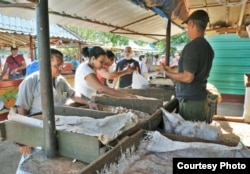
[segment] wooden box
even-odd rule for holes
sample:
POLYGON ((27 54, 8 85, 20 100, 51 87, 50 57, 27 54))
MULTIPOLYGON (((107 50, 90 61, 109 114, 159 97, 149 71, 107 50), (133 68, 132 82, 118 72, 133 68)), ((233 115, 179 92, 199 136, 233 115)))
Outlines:
MULTIPOLYGON (((60 155, 68 157, 82 161, 87 163, 91 163, 109 150, 109 148, 101 143, 98 138, 81 134, 57 130, 56 132, 57 136, 58 151, 60 155)), ((28 145, 34 147, 40 146, 44 146, 45 143, 44 132, 43 128, 33 126, 8 120, 0 123, 0 134, 1 140, 7 139, 17 143, 28 145)), ((139 106, 142 111, 146 111, 151 114, 150 118, 145 119, 134 127, 122 133, 116 140, 112 141, 109 145, 112 146, 116 145, 120 139, 133 134, 142 128, 151 130, 156 128, 162 120, 160 107, 162 107, 162 101, 156 100, 149 105, 151 107, 141 107, 144 105, 144 101, 138 102, 137 98, 131 104, 131 100, 113 99, 105 100, 103 97, 99 97, 100 100, 104 99, 102 103, 107 105, 111 102, 115 106, 119 106, 121 103, 129 108, 129 106, 134 107, 130 109, 138 109, 139 106)), ((112 115, 113 113, 92 110, 61 106, 55 108, 55 114, 69 116, 67 115, 87 116, 85 115, 95 118, 103 118, 106 116, 112 115)))
POLYGON ((152 98, 157 98, 155 99, 166 101, 170 101, 172 96, 175 96, 175 91, 174 87, 161 87, 163 88, 157 87, 151 87, 147 89, 120 89, 118 90, 122 91, 135 95, 137 95, 152 98))

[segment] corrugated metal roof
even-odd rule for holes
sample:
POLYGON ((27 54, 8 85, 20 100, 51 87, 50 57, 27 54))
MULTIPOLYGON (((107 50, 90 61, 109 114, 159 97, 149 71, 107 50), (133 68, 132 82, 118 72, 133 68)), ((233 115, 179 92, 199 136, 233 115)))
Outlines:
MULTIPOLYGON (((250 24, 250 0, 232 0, 228 1, 222 0, 150 0, 94 0, 49 0, 49 18, 51 23, 55 23, 63 25, 69 25, 80 26, 96 30, 114 33, 149 42, 153 42, 166 38, 166 32, 165 19, 161 16, 170 16, 172 24, 171 31, 171 35, 183 32, 184 25, 180 23, 191 13, 195 10, 200 9, 207 11, 210 17, 210 21, 207 30, 209 35, 227 33, 236 33, 243 37, 248 37, 246 30, 246 26, 250 24)), ((35 4, 29 3, 28 5, 27 0, 1 0, 0 5, 1 13, 10 16, 19 16, 28 19, 33 19, 36 17, 35 8, 35 4), (9 2, 13 4, 5 4, 9 2)))
MULTIPOLYGON (((69 25, 80 26, 88 28, 106 32, 117 33, 121 35, 125 35, 132 38, 149 42, 154 42, 166 38, 166 19, 158 15, 153 11, 148 8, 147 9, 139 6, 129 0, 76 0, 72 1, 58 0, 54 0, 52 1, 48 1, 49 5, 49 9, 50 15, 49 17, 50 23, 55 23, 63 25, 69 25)), ((27 19, 33 19, 36 17, 35 8, 21 8, 7 7, 5 8, 1 8, 1 12, 9 16, 20 16, 27 19)), ((184 30, 180 28, 173 23, 172 24, 172 35, 182 32, 184 30)), ((21 1, 23 0, 17 2, 23 2, 27 3, 27 1, 21 1)), ((13 0, 8 2, 14 2, 13 0)))
MULTIPOLYGON (((30 42, 30 36, 32 37, 36 37, 37 30, 36 29, 36 24, 35 19, 30 20, 19 18, 21 17, 11 17, 4 15, 0 14, 0 46, 4 47, 8 47, 11 45, 15 45, 23 47, 28 47, 30 42)), ((63 42, 70 42, 75 41, 80 42, 84 42, 84 39, 79 36, 66 28, 63 26, 55 24, 50 24, 50 36, 52 44, 54 44, 60 40, 63 40, 63 42)))
MULTIPOLYGON (((36 27, 36 23, 34 19, 31 20, 23 19, 19 17, 11 17, 0 14, 0 30, 1 28, 2 32, 11 33, 23 34, 27 35, 31 35, 35 36, 37 32, 36 27)), ((71 32, 70 32, 63 27, 59 25, 55 24, 50 24, 50 37, 57 37, 64 38, 72 40, 78 40, 76 41, 82 40, 82 38, 71 32)))

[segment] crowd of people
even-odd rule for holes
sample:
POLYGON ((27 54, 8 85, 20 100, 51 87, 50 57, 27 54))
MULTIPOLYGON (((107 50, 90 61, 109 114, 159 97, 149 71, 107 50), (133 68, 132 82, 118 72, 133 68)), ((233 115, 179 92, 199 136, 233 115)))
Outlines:
MULTIPOLYGON (((121 57, 120 56, 118 61, 115 53, 110 50, 106 51, 107 57, 106 64, 99 73, 97 73, 98 78, 102 83, 107 85, 107 81, 104 81, 104 78, 100 78, 98 74, 102 73, 106 80, 108 79, 111 81, 116 80, 121 80, 121 86, 116 83, 119 87, 125 86, 124 85, 124 79, 129 78, 128 71, 121 72, 121 69, 116 67, 122 66, 122 62, 126 64, 130 62, 134 65, 133 61, 136 60, 135 65, 138 72, 141 71, 142 76, 147 79, 150 71, 150 65, 166 65, 166 60, 165 55, 161 55, 159 59, 159 55, 151 55, 134 53, 131 47, 127 46, 124 50, 123 55, 125 56, 121 57), (115 73, 107 75, 104 71, 109 72, 119 72, 121 73, 115 73), (117 79, 119 76, 127 75, 122 78, 117 79), (139 61, 139 65, 137 64, 139 61)), ((39 61, 36 59, 29 63, 25 62, 24 56, 22 54, 18 54, 18 48, 15 46, 10 47, 11 55, 7 56, 6 58, 2 57, 0 61, 0 80, 5 79, 13 80, 16 79, 23 78, 39 70, 39 61)), ((72 67, 71 72, 75 73, 78 66, 83 62, 89 60, 88 55, 88 47, 84 47, 81 51, 81 57, 75 54, 71 57, 67 55, 64 55, 64 62, 71 63, 72 67)), ((178 66, 179 54, 175 53, 174 57, 170 57, 169 66, 178 66)), ((126 86, 130 85, 125 85, 126 86)))
MULTIPOLYGON (((214 54, 213 49, 205 39, 204 34, 209 18, 205 11, 199 10, 189 16, 185 22, 187 25, 187 32, 191 41, 185 46, 181 54, 177 53, 170 60, 169 65, 166 64, 166 55, 159 56, 155 55, 151 60, 145 55, 140 55, 137 60, 133 55, 133 49, 129 46, 125 47, 123 56, 120 60, 116 61, 114 53, 109 50, 105 50, 99 46, 95 46, 91 48, 86 47, 82 49, 82 59, 80 60, 75 56, 72 62, 75 75, 74 84, 74 89, 70 87, 60 74, 62 69, 62 65, 55 65, 55 67, 59 67, 56 76, 52 74, 55 89, 57 86, 65 88, 58 92, 63 94, 58 95, 54 94, 54 98, 59 96, 65 98, 70 97, 80 103, 86 104, 86 101, 80 101, 81 97, 88 100, 93 96, 97 94, 103 94, 115 97, 132 98, 137 98, 130 94, 124 93, 116 90, 116 88, 126 88, 131 87, 133 76, 133 72, 137 72, 147 79, 150 65, 158 65, 162 67, 160 71, 164 73, 167 77, 172 79, 177 82, 177 86, 176 95, 179 101, 179 111, 184 118, 188 120, 197 120, 201 121, 205 120, 208 105, 206 95, 207 95, 206 88, 207 79, 209 75, 214 54), (192 118, 198 114, 195 112, 202 112, 203 116, 199 118, 192 118), (178 72, 171 70, 178 65, 178 72), (203 108, 199 110, 195 109, 187 110, 186 108, 203 108), (115 71, 110 70, 115 63, 115 71), (108 83, 112 81, 112 86, 108 83)), ((30 79, 39 81, 39 72, 34 74, 30 71, 29 66, 26 66, 23 56, 18 54, 18 47, 10 47, 11 55, 7 57, 6 61, 1 72, 0 79, 7 73, 10 79, 22 78, 26 75, 24 70, 31 74, 25 78, 20 86, 17 102, 18 105, 26 104, 23 108, 25 114, 33 110, 33 105, 39 105, 28 101, 19 103, 19 98, 23 96, 28 100, 30 93, 25 96, 26 88, 31 88, 37 90, 38 87, 34 87, 34 82, 30 79)), ((60 64, 63 64, 64 58, 63 54, 58 50, 54 50, 60 55, 60 64)), ((37 72, 40 66, 36 66, 33 71, 37 72)), ((53 49, 51 49, 52 59, 53 57, 53 49)), ((33 99, 41 96, 32 96, 33 99)), ((51 63, 55 63, 53 58, 51 63)))
MULTIPOLYGON (((207 79, 211 70, 214 53, 213 49, 204 37, 205 30, 209 21, 209 16, 204 10, 198 10, 194 12, 183 22, 187 24, 187 33, 191 41, 185 46, 181 54, 175 53, 173 58, 170 61, 168 66, 166 63, 166 55, 160 56, 156 55, 149 61, 146 55, 140 55, 137 61, 133 56, 133 50, 130 46, 126 46, 124 50, 124 57, 116 62, 114 52, 109 50, 105 50, 99 46, 95 46, 90 48, 86 47, 82 49, 82 57, 81 61, 74 57, 73 70, 75 74, 74 87, 71 87, 61 73, 64 61, 63 54, 58 50, 54 49, 50 49, 51 71, 54 105, 64 105, 67 99, 70 98, 79 104, 86 105, 91 109, 102 110, 102 106, 90 99, 97 94, 103 94, 114 97, 133 99, 137 98, 137 96, 127 93, 119 91, 115 88, 126 88, 131 87, 133 75, 135 71, 139 73, 147 79, 150 65, 158 65, 161 67, 160 71, 165 73, 166 77, 170 78, 176 82, 176 96, 179 102, 179 113, 185 120, 196 121, 206 121, 209 106, 207 98, 207 92, 206 87, 207 79), (116 63, 115 72, 109 69, 116 63), (171 70, 178 65, 178 72, 171 70), (110 80, 114 81, 112 86, 108 85, 110 80)), ((18 114, 27 115, 42 111, 41 105, 40 72, 38 70, 25 77, 19 87, 16 104, 18 114)), ((7 57, 5 64, 1 73, 0 80, 4 74, 8 73, 9 79, 24 78, 24 71, 27 67, 23 57, 19 55, 17 47, 11 47, 11 55, 7 57)), ((20 151, 25 154, 31 153, 31 147, 23 146, 20 151)))

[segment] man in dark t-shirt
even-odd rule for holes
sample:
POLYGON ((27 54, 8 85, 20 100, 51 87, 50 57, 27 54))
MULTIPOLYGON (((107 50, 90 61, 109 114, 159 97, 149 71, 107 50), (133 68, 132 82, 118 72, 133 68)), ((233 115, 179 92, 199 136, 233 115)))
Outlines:
POLYGON ((206 86, 210 71, 212 66, 212 62, 214 57, 214 51, 210 45, 204 37, 206 27, 209 20, 208 14, 202 10, 197 10, 190 15, 187 20, 182 23, 187 23, 187 33, 191 41, 185 46, 182 52, 178 65, 179 69, 178 73, 174 73, 170 71, 169 67, 165 66, 164 67, 167 76, 177 82, 176 95, 179 102, 179 113, 185 120, 196 121, 209 121, 208 115, 208 111, 209 107, 208 103, 206 86))
MULTIPOLYGON (((128 65, 129 63, 130 67, 131 67, 140 73, 141 73, 139 65, 139 62, 133 59, 132 60, 132 56, 133 52, 131 47, 130 46, 126 46, 124 52, 124 58, 120 60, 117 64, 116 69, 116 71, 123 71, 128 65)), ((123 88, 130 87, 132 83, 132 80, 133 74, 127 74, 122 76, 121 75, 119 82, 119 88, 123 88)))

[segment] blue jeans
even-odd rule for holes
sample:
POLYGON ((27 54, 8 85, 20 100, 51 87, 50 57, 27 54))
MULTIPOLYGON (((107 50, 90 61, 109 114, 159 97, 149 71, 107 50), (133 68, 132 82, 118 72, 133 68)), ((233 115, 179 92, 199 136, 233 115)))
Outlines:
POLYGON ((26 162, 24 161, 28 161, 32 156, 32 154, 34 154, 40 151, 41 151, 41 147, 36 147, 36 149, 35 147, 30 155, 26 155, 22 154, 22 156, 19 162, 18 167, 16 173, 17 174, 30 174, 32 173, 28 172, 22 170, 22 165, 26 162))
POLYGON ((10 74, 9 76, 9 80, 18 79, 24 77, 23 74, 10 74))

